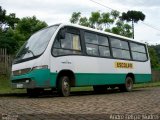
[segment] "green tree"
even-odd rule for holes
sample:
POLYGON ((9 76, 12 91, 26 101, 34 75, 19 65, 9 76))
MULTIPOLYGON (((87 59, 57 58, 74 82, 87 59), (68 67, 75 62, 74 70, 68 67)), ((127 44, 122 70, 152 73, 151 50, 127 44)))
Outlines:
POLYGON ((9 14, 7 17, 6 15, 6 20, 9 27, 11 27, 13 30, 15 28, 17 23, 18 23, 19 19, 20 18, 17 18, 15 13, 13 13, 9 14))
POLYGON ((8 15, 7 14, 6 10, 4 10, 0 5, 0 48, 7 48, 7 52, 10 54, 13 54, 17 49, 18 45, 17 41, 14 39, 11 33, 11 29, 14 29, 19 20, 16 16, 15 13, 12 13, 8 15))
POLYGON ((19 20, 20 19, 16 17, 15 13, 11 13, 8 15, 6 14, 6 10, 4 10, 0 5, 0 27, 1 31, 5 31, 10 27, 14 29, 19 20))
POLYGON ((149 52, 151 63, 151 68, 158 68, 159 66, 158 56, 154 48, 153 47, 149 47, 149 52))
POLYGON ((109 13, 102 13, 101 16, 101 21, 100 19, 101 23, 103 23, 105 27, 106 28, 104 29, 109 28, 110 24, 113 24, 114 22, 114 18, 113 20, 110 16, 112 15, 109 13), (108 27, 106 27, 107 24, 108 27))
MULTIPOLYGON (((132 37, 132 34, 131 29, 132 29, 130 25, 129 24, 125 24, 124 22, 119 20, 118 22, 117 20, 116 26, 111 29, 110 32, 112 32, 112 33, 124 36, 128 37, 132 37)), ((107 31, 109 30, 104 30, 107 31)))
POLYGON ((32 34, 41 29, 47 26, 47 24, 45 22, 38 20, 35 16, 31 17, 26 17, 21 19, 17 18, 15 13, 10 13, 8 16, 6 10, 2 9, 1 5, 0 7, 0 48, 7 48, 7 52, 10 54, 15 54, 15 53, 19 48, 32 34))
POLYGON ((120 16, 121 20, 125 21, 126 20, 128 22, 132 22, 132 33, 133 33, 132 37, 134 38, 134 23, 136 23, 141 20, 142 21, 144 21, 145 17, 145 15, 140 11, 128 11, 127 13, 123 12, 121 18, 120 16))
POLYGON ((70 22, 75 24, 78 23, 79 20, 81 16, 81 12, 73 12, 71 18, 70 17, 70 22))
POLYGON ((3 33, 3 34, 0 35, 0 48, 6 48, 7 49, 7 53, 10 54, 14 54, 16 50, 17 50, 19 46, 18 47, 18 42, 14 39, 9 29, 8 31, 3 33))
POLYGON ((0 29, 2 30, 3 25, 6 23, 6 10, 2 9, 1 5, 0 7, 0 29))
POLYGON ((18 41, 19 45, 22 45, 32 34, 41 29, 47 26, 48 25, 44 22, 39 20, 34 16, 32 17, 25 17, 20 20, 17 25, 14 31, 12 32, 14 33, 13 36, 14 38, 20 40, 18 41))
POLYGON ((76 24, 93 28, 106 31, 106 32, 110 32, 121 35, 128 37, 132 37, 131 26, 129 24, 125 23, 124 22, 120 20, 119 16, 120 14, 119 12, 114 10, 109 13, 110 12, 105 12, 101 13, 100 11, 92 12, 91 11, 91 16, 90 14, 89 18, 85 17, 82 17, 80 12, 73 12, 73 13, 70 19, 70 22, 76 24))
POLYGON ((116 10, 112 10, 110 14, 111 14, 111 17, 112 15, 114 20, 115 20, 119 17, 120 13, 120 12, 116 10))
POLYGON ((85 17, 81 17, 79 20, 79 25, 86 26, 86 27, 90 27, 90 23, 88 19, 85 17))
POLYGON ((101 15, 99 11, 95 11, 97 12, 92 12, 90 18, 89 16, 89 21, 91 25, 92 29, 93 28, 99 29, 101 22, 101 15))
MULTIPOLYGON (((152 45, 148 47, 150 47, 153 48, 155 50, 158 57, 158 61, 160 61, 160 44, 157 44, 157 45, 152 45)), ((160 63, 160 62, 159 63, 160 63)))

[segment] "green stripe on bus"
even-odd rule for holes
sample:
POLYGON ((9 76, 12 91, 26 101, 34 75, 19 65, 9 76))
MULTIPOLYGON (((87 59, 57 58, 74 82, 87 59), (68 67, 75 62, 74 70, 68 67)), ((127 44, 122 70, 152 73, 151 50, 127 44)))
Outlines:
MULTIPOLYGON (((119 74, 107 73, 109 74, 102 73, 104 74, 100 73, 75 73, 76 80, 75 82, 75 86, 82 86, 97 85, 112 84, 123 84, 125 83, 125 79, 127 74, 123 73, 125 74, 119 74)), ((135 82, 138 83, 147 82, 151 81, 151 74, 135 74, 135 82)), ((55 82, 57 74, 58 73, 52 73, 51 76, 51 80, 54 81, 52 85, 55 86, 56 84, 56 80, 55 82)))
MULTIPOLYGON (((126 74, 107 73, 106 74, 104 73, 75 73, 76 80, 75 83, 76 86, 83 86, 96 85, 113 84, 124 84, 125 82, 126 74)), ((17 80, 27 78, 29 78, 35 81, 36 82, 36 86, 41 87, 46 86, 51 87, 55 87, 56 85, 56 80, 58 73, 50 73, 50 70, 48 69, 40 69, 38 70, 34 70, 27 74, 22 75, 18 76, 12 76, 11 80, 17 80)), ((135 82, 138 83, 151 81, 151 74, 135 74, 135 82)))
MULTIPOLYGON (((75 74, 76 78, 76 86, 92 85, 96 85, 111 84, 124 84, 125 82, 126 74, 114 74, 110 73, 108 74, 94 73, 77 73, 75 74)), ((135 74, 135 82, 138 83, 151 81, 151 74, 135 74)))

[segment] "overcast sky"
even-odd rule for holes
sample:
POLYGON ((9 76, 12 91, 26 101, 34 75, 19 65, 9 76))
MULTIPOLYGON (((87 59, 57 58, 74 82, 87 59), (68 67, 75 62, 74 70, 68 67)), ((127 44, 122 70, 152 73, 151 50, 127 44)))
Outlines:
MULTIPOLYGON (((86 16, 90 15, 91 12, 96 11, 106 12, 110 12, 111 10, 92 2, 93 1, 87 0, 78 0, 80 1, 74 0, 24 0, 0 0, 0 5, 3 9, 7 10, 7 13, 16 13, 16 16, 20 18, 28 16, 32 16, 34 15, 39 19, 46 22, 49 25, 56 24, 54 23, 69 22, 72 13, 80 11, 82 14, 82 16, 86 16)), ((154 29, 145 25, 140 22, 137 24, 135 24, 135 39, 138 41, 147 42, 150 44, 160 44, 160 0, 94 0, 113 9, 117 10, 121 12, 125 12, 129 10, 133 10, 142 11, 146 16, 146 18, 144 22, 151 25, 157 29, 159 30, 154 29)))

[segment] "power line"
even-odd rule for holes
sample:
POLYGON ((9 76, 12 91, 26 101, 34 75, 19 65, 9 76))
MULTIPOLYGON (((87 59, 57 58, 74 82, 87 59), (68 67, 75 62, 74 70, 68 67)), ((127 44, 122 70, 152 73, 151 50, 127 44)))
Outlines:
POLYGON ((89 0, 97 4, 102 6, 111 10, 115 10, 107 6, 100 3, 93 0, 89 0))
POLYGON ((142 22, 142 24, 146 25, 147 26, 156 30, 160 31, 160 29, 159 29, 152 25, 142 22))
MULTIPOLYGON (((100 3, 93 0, 90 0, 92 2, 96 3, 97 4, 111 10, 115 10, 115 9, 112 8, 100 3)), ((160 31, 160 29, 157 28, 147 23, 144 22, 143 21, 141 23, 149 27, 158 31, 160 31)), ((117 10, 116 10, 117 11, 117 10)), ((120 12, 120 11, 119 11, 120 12)))

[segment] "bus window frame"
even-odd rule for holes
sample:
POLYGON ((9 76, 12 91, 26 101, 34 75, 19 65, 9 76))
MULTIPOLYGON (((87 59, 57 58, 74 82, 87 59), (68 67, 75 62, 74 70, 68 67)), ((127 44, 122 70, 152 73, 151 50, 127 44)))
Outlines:
MULTIPOLYGON (((137 41, 125 40, 125 39, 110 35, 105 34, 98 32, 90 30, 84 29, 85 28, 80 28, 73 26, 72 26, 67 25, 63 27, 63 28, 67 28, 67 27, 75 29, 78 29, 79 31, 80 42, 81 48, 81 54, 72 54, 60 55, 56 56, 52 54, 54 53, 52 52, 54 48, 55 40, 59 32, 62 28, 60 28, 53 42, 51 50, 51 55, 54 57, 72 56, 86 56, 90 57, 103 58, 111 59, 120 60, 132 61, 139 62, 145 62, 149 60, 149 55, 147 47, 147 45, 143 43, 135 42, 137 41), (85 32, 87 32, 102 36, 107 37, 108 41, 108 47, 110 51, 110 56, 100 56, 100 53, 99 56, 89 55, 87 53, 86 49, 85 36, 85 32), (121 58, 117 58, 113 57, 113 53, 111 45, 111 39, 109 38, 113 38, 118 39, 124 41, 126 41, 128 44, 129 50, 128 50, 130 55, 130 59, 121 58), (145 52, 147 59, 143 61, 141 60, 134 60, 132 56, 130 43, 137 43, 135 44, 143 45, 145 48, 145 52)), ((100 44, 96 44, 96 45, 101 46, 100 44)), ((92 42, 91 44, 93 44, 92 42)), ((124 50, 126 50, 125 48, 124 50)))
POLYGON ((72 55, 81 56, 83 54, 82 45, 82 41, 80 29, 75 27, 69 26, 65 26, 61 28, 60 28, 53 42, 51 49, 51 55, 54 57, 69 56, 74 56, 72 55), (62 29, 65 29, 65 34, 67 32, 71 34, 74 34, 79 36, 79 39, 81 50, 76 50, 72 49, 62 48, 61 43, 60 41, 60 48, 56 48, 54 47, 56 40, 56 39, 60 38, 58 36, 60 32, 62 29), (53 52, 54 48, 57 49, 68 50, 73 51, 77 51, 81 53, 79 54, 70 54, 58 55, 54 55, 53 52), (80 32, 75 32, 71 30, 79 31, 80 32))

